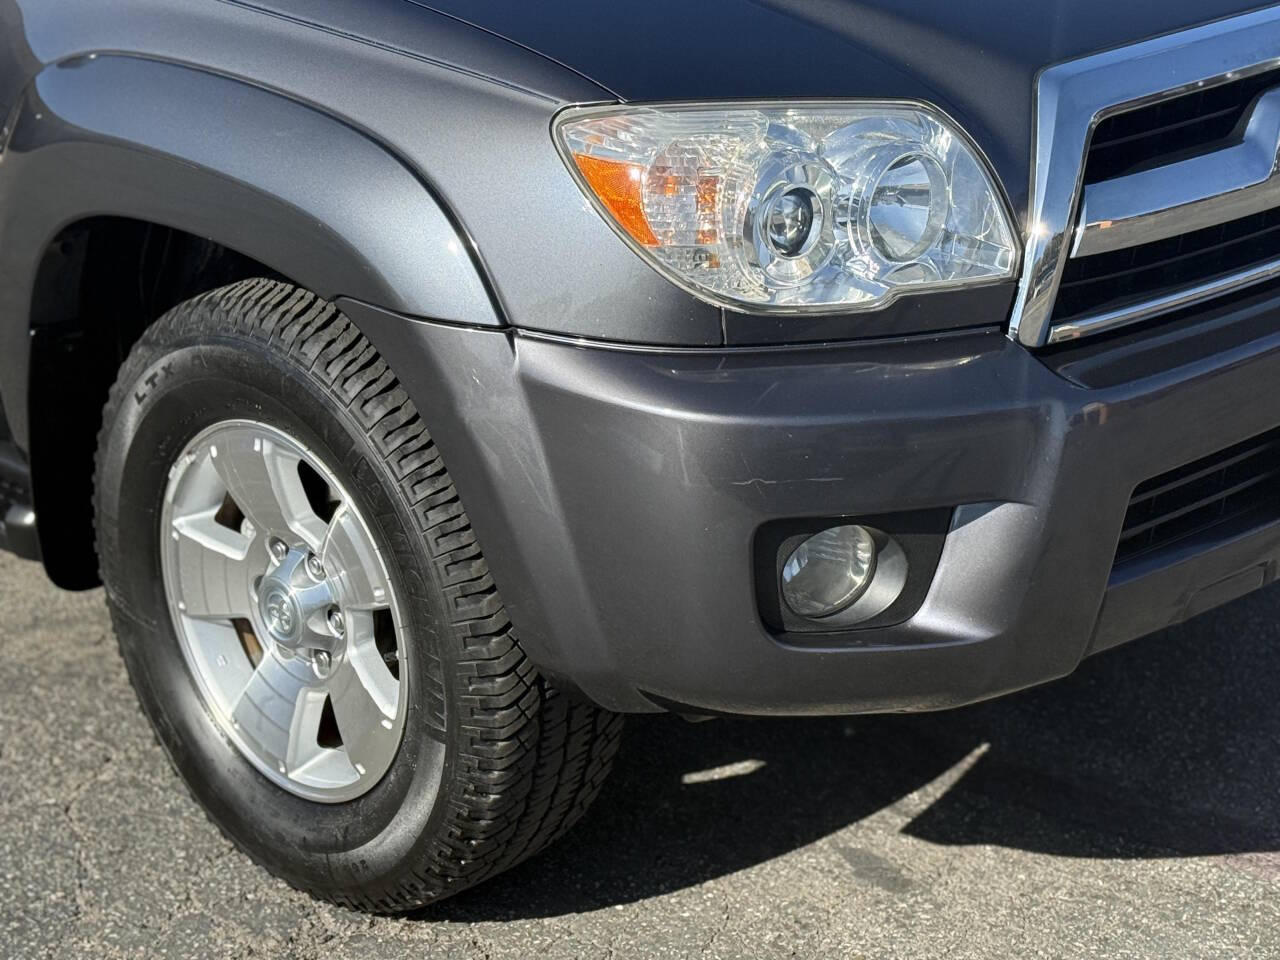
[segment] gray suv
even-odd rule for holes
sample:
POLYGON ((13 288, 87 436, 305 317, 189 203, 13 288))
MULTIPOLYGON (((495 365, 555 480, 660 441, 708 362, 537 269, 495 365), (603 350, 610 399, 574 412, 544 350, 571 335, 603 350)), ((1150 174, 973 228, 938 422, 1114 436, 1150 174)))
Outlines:
POLYGON ((176 769, 220 829, 264 867, 317 896, 372 911, 404 911, 453 894, 531 855, 572 826, 596 795, 619 743, 621 714, 828 714, 931 710, 965 704, 1065 675, 1085 658, 1271 583, 1280 560, 1280 8, 1232 0, 1140 4, 842 0, 548 0, 0 0, 0 546, 35 560, 65 589, 103 587, 138 698, 176 769))

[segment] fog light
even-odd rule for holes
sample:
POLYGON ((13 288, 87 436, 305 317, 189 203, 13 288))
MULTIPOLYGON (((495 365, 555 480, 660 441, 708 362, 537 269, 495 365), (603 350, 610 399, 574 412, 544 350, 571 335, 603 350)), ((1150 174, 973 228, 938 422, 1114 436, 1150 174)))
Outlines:
POLYGON ((811 620, 835 615, 852 604, 866 591, 876 571, 877 548, 871 533, 861 525, 846 525, 827 529, 802 542, 786 561, 781 574, 781 587, 784 600, 793 612, 811 620))

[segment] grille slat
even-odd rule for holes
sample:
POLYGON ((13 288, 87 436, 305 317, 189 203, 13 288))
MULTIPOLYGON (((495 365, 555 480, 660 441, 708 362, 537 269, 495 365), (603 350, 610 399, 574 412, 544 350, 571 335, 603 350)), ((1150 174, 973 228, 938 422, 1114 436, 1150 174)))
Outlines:
POLYGON ((1122 532, 1121 540, 1125 540, 1141 535, 1158 526, 1171 523, 1183 517, 1210 506, 1218 507, 1237 494, 1246 492, 1253 486, 1280 476, 1280 468, 1240 482, 1224 490, 1219 490, 1147 522, 1122 532))
POLYGON ((1149 489, 1144 485, 1135 492, 1130 502, 1131 508, 1154 498, 1177 487, 1199 480, 1266 452, 1280 452, 1280 440, 1260 445, 1233 456, 1227 457, 1220 462, 1216 461, 1209 466, 1190 472, 1187 476, 1165 481, 1149 489))
POLYGON ((1280 209, 1275 209, 1154 243, 1070 260, 1065 265, 1054 312, 1054 324, 1152 299, 1220 277, 1280 257, 1280 209))
POLYGON ((1232 137, 1255 98, 1263 92, 1280 84, 1280 70, 1271 70, 1115 115, 1102 121, 1094 131, 1084 175, 1085 184, 1114 178, 1157 163, 1192 152, 1218 148, 1232 137))
MULTIPOLYGON (((1097 152, 1115 149, 1124 146, 1132 146, 1155 137, 1163 137, 1191 126, 1217 123, 1219 130, 1223 121, 1230 117, 1233 125, 1240 120, 1241 113, 1237 104, 1224 109, 1198 115, 1148 130, 1142 130, 1126 135, 1113 135, 1109 137, 1104 134, 1095 134, 1093 149, 1097 152)), ((1196 138, 1211 142, 1213 138, 1203 138, 1205 128, 1201 126, 1196 138)), ((1114 174, 1098 179, 1109 179, 1114 174)))
POLYGON ((1254 217, 1237 222, 1241 236, 1228 238, 1227 231, 1231 224, 1220 225, 1204 230, 1206 240, 1216 236, 1218 242, 1202 246, 1195 234, 1185 234, 1169 242, 1177 252, 1165 257, 1160 257, 1159 244, 1119 251, 1113 254, 1100 254, 1099 257, 1116 257, 1117 265, 1109 270, 1106 264, 1098 264, 1092 276, 1078 276, 1070 267, 1065 271, 1060 291, 1105 282, 1121 282, 1127 277, 1150 270, 1186 266, 1193 260, 1217 249, 1264 240, 1270 249, 1274 246, 1280 246, 1280 215, 1261 215, 1269 224, 1255 229, 1254 217), (1117 264, 1126 261, 1130 265, 1122 267, 1117 264))
POLYGON ((1135 489, 1126 514, 1115 561, 1118 565, 1203 535, 1229 535, 1232 525, 1239 527, 1280 519, 1280 428, 1145 481, 1135 489))

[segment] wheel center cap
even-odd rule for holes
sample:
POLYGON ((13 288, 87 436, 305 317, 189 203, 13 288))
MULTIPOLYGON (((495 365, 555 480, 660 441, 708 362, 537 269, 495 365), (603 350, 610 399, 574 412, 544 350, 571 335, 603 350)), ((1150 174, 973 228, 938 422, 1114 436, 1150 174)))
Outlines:
POLYGON ((285 646, 291 646, 297 642, 301 620, 298 604, 287 589, 274 587, 263 592, 262 611, 263 619, 275 641, 285 646))

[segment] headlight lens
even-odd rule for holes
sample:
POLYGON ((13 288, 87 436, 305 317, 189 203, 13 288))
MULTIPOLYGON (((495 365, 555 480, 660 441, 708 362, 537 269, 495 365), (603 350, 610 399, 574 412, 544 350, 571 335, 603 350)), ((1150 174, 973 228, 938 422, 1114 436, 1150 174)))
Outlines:
POLYGON ((1013 228, 992 179, 963 134, 942 117, 921 105, 849 104, 573 108, 561 114, 555 127, 558 142, 582 188, 627 240, 674 281, 705 300, 738 310, 792 313, 880 307, 899 293, 1012 278, 1017 257, 1013 228))

